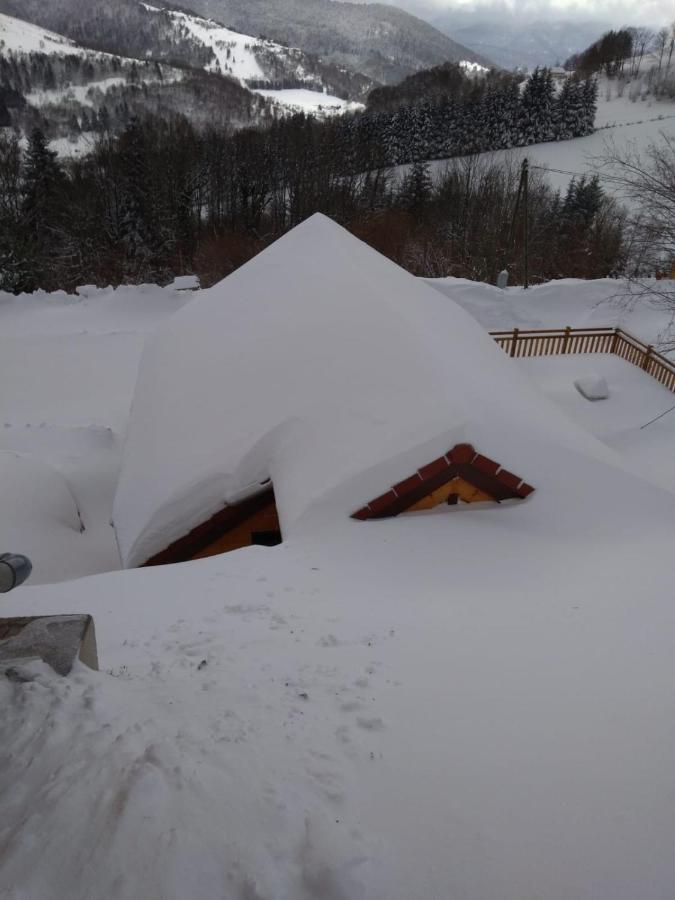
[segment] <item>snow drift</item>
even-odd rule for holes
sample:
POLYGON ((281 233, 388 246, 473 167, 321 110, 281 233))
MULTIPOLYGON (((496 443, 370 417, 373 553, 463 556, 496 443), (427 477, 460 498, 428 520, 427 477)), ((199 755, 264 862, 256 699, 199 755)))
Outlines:
POLYGON ((474 443, 479 450, 531 481, 529 466, 535 442, 557 440, 574 449, 608 458, 608 452, 566 419, 545 400, 467 313, 321 215, 316 214, 232 275, 184 307, 151 338, 144 351, 128 430, 123 466, 115 502, 114 519, 124 565, 134 567, 224 507, 258 491, 269 478, 273 481, 283 533, 290 536, 303 516, 323 497, 332 495, 328 518, 335 523, 461 440, 474 443))

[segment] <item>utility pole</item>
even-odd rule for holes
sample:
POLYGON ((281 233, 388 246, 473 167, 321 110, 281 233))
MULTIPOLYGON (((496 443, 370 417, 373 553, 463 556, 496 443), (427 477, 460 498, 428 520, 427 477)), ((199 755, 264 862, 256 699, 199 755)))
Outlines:
POLYGON ((529 163, 527 157, 522 162, 522 173, 521 175, 523 187, 524 219, 524 290, 528 289, 529 285, 529 248, 528 246, 529 236, 529 163))

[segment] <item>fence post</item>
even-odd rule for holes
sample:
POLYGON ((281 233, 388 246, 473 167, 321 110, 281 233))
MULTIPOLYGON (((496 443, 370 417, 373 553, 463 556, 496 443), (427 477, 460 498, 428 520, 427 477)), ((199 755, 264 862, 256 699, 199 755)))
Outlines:
POLYGON ((651 356, 653 349, 653 345, 648 345, 647 349, 644 355, 643 362, 641 367, 644 371, 648 370, 651 360, 651 356))
POLYGON ((620 330, 617 326, 614 330, 614 334, 612 340, 610 348, 610 354, 616 354, 619 338, 620 330))
POLYGON ((564 336, 561 354, 566 354, 570 336, 571 331, 571 327, 567 326, 564 331, 564 336))
POLYGON ((518 341, 519 329, 514 327, 511 343, 510 356, 514 357, 516 353, 516 346, 518 341))

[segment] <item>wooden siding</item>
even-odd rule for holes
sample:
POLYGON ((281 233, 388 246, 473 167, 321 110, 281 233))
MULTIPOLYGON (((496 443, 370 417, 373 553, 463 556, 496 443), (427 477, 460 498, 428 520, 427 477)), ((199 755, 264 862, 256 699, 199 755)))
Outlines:
POLYGON ((226 551, 212 548, 226 545, 230 535, 237 534, 231 539, 234 545, 228 548, 233 549, 251 544, 250 536, 254 531, 273 530, 280 530, 273 489, 270 487, 238 504, 225 506, 207 521, 198 526, 146 561, 142 566, 166 565, 217 554, 226 551))
POLYGON ((232 551, 246 546, 250 546, 252 542, 252 533, 258 532, 281 531, 275 501, 271 500, 267 506, 255 513, 235 527, 228 530, 221 536, 191 557, 193 559, 200 559, 232 551))
POLYGON ((405 512, 413 512, 431 509, 448 502, 449 498, 455 497, 466 503, 471 503, 487 501, 494 501, 493 497, 461 478, 455 477, 445 485, 429 494, 408 508, 405 512))

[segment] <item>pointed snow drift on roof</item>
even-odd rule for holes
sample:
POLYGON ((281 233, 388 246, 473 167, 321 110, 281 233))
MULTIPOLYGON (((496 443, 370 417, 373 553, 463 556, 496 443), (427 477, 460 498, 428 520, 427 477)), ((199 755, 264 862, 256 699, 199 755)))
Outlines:
POLYGON ((468 439, 508 467, 532 476, 524 460, 504 456, 503 437, 515 434, 524 446, 537 434, 601 455, 598 444, 562 418, 466 312, 322 215, 315 215, 173 316, 148 343, 141 364, 115 504, 115 523, 124 565, 139 565, 225 507, 259 491, 263 482, 272 478, 284 536, 324 496, 336 497, 328 517, 347 519, 360 502, 337 488, 368 472, 367 496, 375 497, 428 461, 430 441, 441 451, 468 439))

